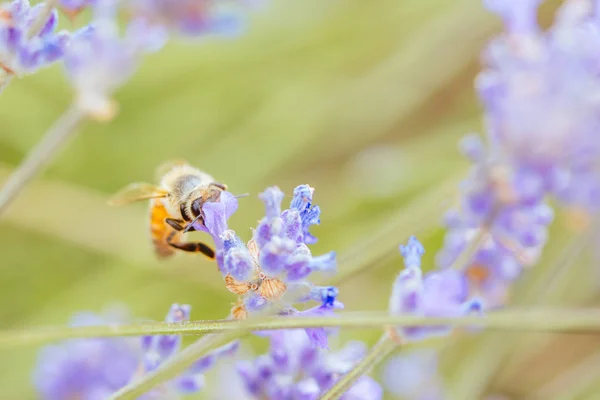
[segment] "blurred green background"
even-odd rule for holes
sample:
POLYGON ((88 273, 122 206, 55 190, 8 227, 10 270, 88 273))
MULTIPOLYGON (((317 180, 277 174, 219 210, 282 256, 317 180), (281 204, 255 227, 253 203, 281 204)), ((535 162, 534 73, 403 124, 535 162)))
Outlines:
MULTIPOLYGON (((472 87, 479 65, 479 55, 489 37, 500 29, 499 21, 485 11, 478 0, 283 1, 270 3, 251 17, 247 31, 239 38, 173 42, 161 53, 147 57, 139 73, 117 95, 121 113, 109 124, 86 123, 77 138, 17 200, 0 221, 1 255, 0 328, 5 329, 65 324, 74 312, 81 310, 99 311, 114 302, 125 303, 136 316, 162 320, 172 302, 192 304, 193 319, 214 319, 226 316, 235 297, 225 290, 215 266, 199 256, 180 254, 164 263, 155 260, 148 240, 146 203, 116 209, 106 206, 106 197, 132 181, 153 181, 155 167, 169 159, 184 158, 228 185, 234 194, 250 193, 229 223, 246 240, 264 210, 256 195, 269 185, 279 185, 288 195, 296 184, 307 183, 316 188, 315 202, 322 207, 322 223, 312 231, 320 239, 313 252, 339 251, 341 299, 349 310, 385 310, 392 280, 403 265, 396 246, 415 233, 427 247, 425 263, 430 268, 444 233, 438 228, 442 213, 458 198, 457 184, 469 167, 457 151, 456 142, 464 133, 481 130, 481 110, 472 87)), ((471 337, 457 336, 424 344, 439 348, 449 399, 477 399, 497 393, 513 398, 600 399, 599 336, 490 333, 471 337)), ((0 173, 4 178, 70 103, 70 89, 59 66, 11 84, 0 98, 0 173)), ((589 305, 597 303, 599 278, 593 258, 575 245, 585 239, 571 236, 559 217, 542 264, 529 271, 514 291, 513 301, 518 304, 589 305)), ((0 399, 36 398, 29 379, 38 348, 1 349, 0 399)), ((340 342, 356 337, 374 343, 379 331, 343 331, 340 342)), ((547 21, 556 2, 545 6, 542 18, 547 21)))

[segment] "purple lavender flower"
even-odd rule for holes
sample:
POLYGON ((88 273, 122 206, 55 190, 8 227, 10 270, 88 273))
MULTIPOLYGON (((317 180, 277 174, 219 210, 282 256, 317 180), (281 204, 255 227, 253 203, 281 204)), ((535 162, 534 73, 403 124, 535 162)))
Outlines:
MULTIPOLYGON (((259 356, 254 361, 243 361, 238 363, 238 371, 250 396, 256 399, 297 399, 316 400, 343 375, 351 370, 354 365, 365 355, 366 349, 363 343, 357 342, 348 343, 345 348, 337 352, 329 352, 320 348, 310 341, 302 330, 284 330, 270 332, 270 348, 269 353, 259 356)), ((363 376, 341 398, 347 400, 369 399, 376 400, 381 399, 383 394, 381 387, 371 377, 363 376)))
MULTIPOLYGON (((301 185, 295 189, 290 208, 282 211, 281 204, 284 197, 283 192, 275 187, 269 188, 259 195, 266 207, 266 215, 259 223, 253 235, 253 239, 246 244, 231 230, 227 230, 227 220, 237 206, 234 196, 223 195, 218 203, 208 203, 203 206, 206 229, 213 237, 217 245, 217 260, 228 289, 242 298, 232 311, 235 318, 243 318, 250 312, 257 311, 271 303, 277 302, 283 314, 298 313, 293 304, 314 300, 320 302, 324 308, 315 308, 308 312, 321 312, 341 307, 336 301, 337 289, 330 287, 319 287, 312 284, 307 278, 315 272, 330 273, 335 272, 336 262, 334 251, 314 258, 307 244, 317 241, 308 231, 311 226, 319 223, 320 208, 312 205, 313 189, 307 185, 301 185)), ((324 331, 311 330, 306 332, 321 345, 325 346, 324 331)))
MULTIPOLYGON (((424 249, 420 242, 413 236, 409 240, 406 246, 400 245, 400 252, 404 258, 406 267, 397 277, 393 287, 389 308, 391 313, 395 315, 409 314, 432 317, 437 316, 450 317, 464 315, 469 312, 475 307, 474 302, 468 300, 468 285, 465 277, 457 271, 449 269, 427 273, 424 278, 420 266, 421 262, 420 258, 424 253, 424 249)), ((430 336, 443 335, 449 331, 450 327, 409 327, 397 329, 398 334, 406 340, 419 340, 430 336)))
MULTIPOLYGON (((145 373, 153 370, 179 350, 182 339, 177 335, 158 335, 139 338, 118 337, 108 338, 74 339, 58 344, 45 347, 40 353, 34 376, 34 381, 42 399, 59 400, 73 398, 94 400, 106 398, 118 390, 145 373)), ((218 349, 194 363, 186 372, 142 397, 146 399, 158 399, 178 393, 191 393, 199 391, 204 385, 204 372, 213 366, 218 358, 230 354, 237 349, 237 341, 218 349)), ((121 319, 116 319, 114 315, 96 315, 92 313, 79 313, 72 321, 72 326, 91 325, 100 325, 126 322, 121 319)), ((167 316, 166 322, 180 322, 189 320, 190 306, 173 304, 167 316)))
POLYGON ((126 5, 137 18, 141 18, 152 24, 165 27, 185 36, 194 37, 204 36, 209 34, 228 35, 235 35, 243 29, 243 20, 241 11, 251 5, 246 1, 235 0, 225 1, 195 0, 178 0, 174 1, 164 0, 127 0, 126 5))
POLYGON ((529 185, 538 187, 540 192, 553 195, 567 204, 589 210, 597 210, 600 197, 600 180, 597 172, 600 149, 597 133, 600 125, 600 103, 595 95, 600 87, 598 60, 600 40, 600 28, 597 8, 589 1, 566 1, 558 12, 553 26, 545 33, 538 27, 536 17, 539 0, 518 1, 512 0, 487 1, 489 8, 500 15, 506 25, 506 33, 492 42, 484 55, 485 69, 477 79, 477 88, 486 107, 486 120, 490 139, 493 143, 495 152, 499 153, 515 171, 527 170, 529 185))
POLYGON ((55 9, 51 12, 44 24, 38 32, 31 31, 45 5, 41 3, 31 7, 28 0, 16 0, 12 2, 0 5, 0 68, 9 74, 20 76, 30 74, 59 60, 63 57, 70 35, 65 31, 56 32, 56 27, 58 23, 58 16, 55 9))

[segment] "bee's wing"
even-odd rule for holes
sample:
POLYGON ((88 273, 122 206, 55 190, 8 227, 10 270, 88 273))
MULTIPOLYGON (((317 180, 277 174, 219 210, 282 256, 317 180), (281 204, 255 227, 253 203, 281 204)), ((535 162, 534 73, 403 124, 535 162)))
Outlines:
POLYGON ((124 188, 109 199, 108 203, 111 205, 123 205, 142 200, 165 197, 167 196, 168 192, 163 189, 147 183, 132 183, 124 188))
POLYGON ((157 181, 160 181, 162 177, 170 171, 175 167, 180 166, 189 165, 189 163, 184 159, 176 159, 174 160, 170 160, 163 163, 158 166, 156 170, 156 177, 155 177, 157 181))

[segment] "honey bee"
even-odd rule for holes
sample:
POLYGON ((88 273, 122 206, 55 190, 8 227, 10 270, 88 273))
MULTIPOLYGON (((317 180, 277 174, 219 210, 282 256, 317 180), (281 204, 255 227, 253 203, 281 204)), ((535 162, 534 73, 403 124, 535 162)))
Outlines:
POLYGON ((215 252, 210 246, 201 242, 182 242, 182 235, 187 232, 196 230, 194 226, 197 223, 204 224, 204 217, 202 207, 204 203, 220 201, 221 192, 228 190, 226 185, 215 181, 213 177, 193 167, 183 160, 179 160, 162 164, 157 170, 158 186, 140 182, 130 184, 114 195, 109 201, 109 205, 123 205, 142 200, 151 200, 149 209, 151 238, 156 255, 161 259, 173 255, 177 249, 188 252, 199 252, 211 259, 215 259, 215 252))

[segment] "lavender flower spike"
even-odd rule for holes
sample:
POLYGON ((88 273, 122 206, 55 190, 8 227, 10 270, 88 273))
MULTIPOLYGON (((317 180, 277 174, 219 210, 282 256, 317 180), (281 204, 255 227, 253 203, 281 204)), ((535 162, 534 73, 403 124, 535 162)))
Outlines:
MULTIPOLYGON (((330 274, 336 272, 336 256, 334 251, 314 258, 307 244, 315 242, 314 237, 308 233, 308 228, 319 221, 320 209, 312 204, 314 189, 307 185, 300 185, 294 191, 294 195, 289 209, 282 210, 283 191, 276 187, 270 187, 259 195, 265 206, 265 214, 254 231, 252 239, 246 244, 231 230, 227 230, 227 221, 229 214, 224 211, 232 208, 227 204, 234 200, 223 194, 220 202, 203 205, 206 227, 217 243, 217 259, 221 273, 225 276, 226 288, 241 297, 232 311, 234 318, 245 318, 248 313, 255 312, 271 303, 277 303, 283 313, 298 312, 293 304, 316 300, 328 309, 337 308, 336 301, 337 289, 331 288, 324 297, 311 295, 315 288, 308 278, 314 273, 330 274)), ((306 331, 320 346, 326 346, 323 332, 306 331)))
POLYGON ((511 283, 521 275, 523 269, 536 263, 545 245, 553 213, 546 201, 551 199, 573 211, 572 227, 580 231, 590 225, 592 213, 598 212, 600 201, 600 144, 598 137, 600 122, 600 103, 597 95, 600 91, 600 71, 598 59, 600 23, 598 2, 572 0, 563 2, 556 15, 554 23, 548 30, 543 30, 537 23, 537 9, 541 0, 487 0, 486 6, 501 17, 506 31, 491 41, 483 54, 484 67, 476 81, 476 88, 485 107, 486 141, 472 137, 463 142, 463 148, 474 164, 467 180, 463 183, 461 204, 446 221, 449 230, 437 259, 438 267, 445 268, 453 265, 464 251, 477 247, 474 256, 461 266, 469 280, 469 290, 484 297, 488 306, 500 306, 506 303, 511 283))
MULTIPOLYGON (((424 277, 420 268, 420 258, 425 249, 415 237, 411 237, 406 246, 401 246, 401 251, 405 259, 406 268, 399 274, 393 286, 389 308, 391 313, 395 315, 410 314, 424 316, 457 316, 466 314, 472 310, 471 303, 468 299, 468 287, 466 278, 457 271, 450 269, 428 273, 424 277)), ((406 340, 419 340, 429 336, 444 335, 449 331, 449 327, 410 327, 397 329, 398 335, 406 340)))

